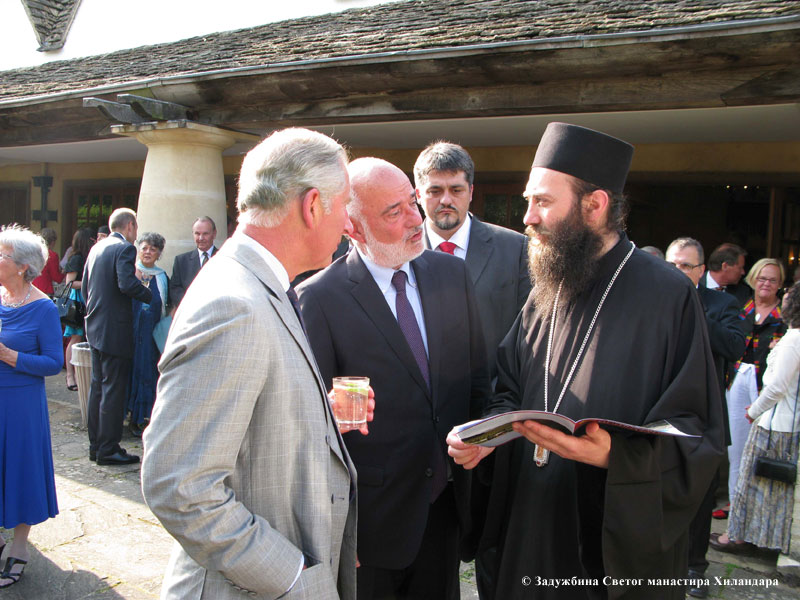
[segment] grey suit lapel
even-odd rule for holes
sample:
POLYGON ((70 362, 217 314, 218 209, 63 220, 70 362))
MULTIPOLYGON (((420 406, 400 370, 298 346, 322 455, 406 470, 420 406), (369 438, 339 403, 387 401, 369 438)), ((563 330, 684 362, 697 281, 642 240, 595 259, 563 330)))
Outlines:
POLYGON ((353 285, 351 292, 354 298, 377 328, 386 339, 389 345, 420 387, 428 394, 429 390, 408 344, 397 322, 382 293, 357 252, 353 251, 349 253, 346 260, 348 276, 353 285))

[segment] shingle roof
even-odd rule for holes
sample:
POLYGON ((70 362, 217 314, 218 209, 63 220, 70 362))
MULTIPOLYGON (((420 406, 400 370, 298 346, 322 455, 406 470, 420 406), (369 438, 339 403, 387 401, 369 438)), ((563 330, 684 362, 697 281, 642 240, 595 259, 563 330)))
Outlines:
POLYGON ((69 30, 81 0, 21 0, 33 27, 40 46, 37 50, 42 51, 56 50, 63 47, 69 30))
POLYGON ((52 62, 36 67, 0 72, 0 100, 8 100, 152 78, 182 75, 225 69, 385 53, 460 47, 479 44, 543 40, 564 36, 612 34, 800 15, 800 3, 794 0, 494 0, 407 0, 327 15, 302 18, 245 29, 196 37, 176 42, 142 47, 74 60, 52 62))

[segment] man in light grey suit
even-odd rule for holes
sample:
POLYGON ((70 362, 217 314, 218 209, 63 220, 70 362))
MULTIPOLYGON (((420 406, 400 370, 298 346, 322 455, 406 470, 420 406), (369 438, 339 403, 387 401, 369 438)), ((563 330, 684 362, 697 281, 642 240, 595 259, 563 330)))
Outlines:
POLYGON ((345 208, 350 192, 344 149, 330 138, 302 128, 275 132, 247 155, 242 165, 238 194, 239 228, 214 259, 197 276, 176 313, 159 367, 161 373, 152 420, 144 434, 143 491, 148 505, 177 542, 163 583, 162 598, 178 600, 262 598, 313 599, 355 598, 356 556, 356 528, 355 471, 336 426, 317 366, 297 313, 296 297, 288 284, 299 272, 326 266, 340 239, 351 227, 345 208))

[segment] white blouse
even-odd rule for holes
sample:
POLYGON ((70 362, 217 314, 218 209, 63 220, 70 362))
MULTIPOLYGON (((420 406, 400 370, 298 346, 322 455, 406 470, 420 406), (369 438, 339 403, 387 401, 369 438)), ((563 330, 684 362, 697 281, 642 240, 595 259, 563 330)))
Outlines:
POLYGON ((800 378, 800 328, 789 329, 770 352, 767 359, 767 368, 763 376, 763 387, 760 395, 748 410, 749 416, 762 428, 771 430, 785 432, 800 431, 800 406, 794 411, 797 400, 798 382, 800 378), (793 427, 792 419, 795 414, 795 422, 793 427))

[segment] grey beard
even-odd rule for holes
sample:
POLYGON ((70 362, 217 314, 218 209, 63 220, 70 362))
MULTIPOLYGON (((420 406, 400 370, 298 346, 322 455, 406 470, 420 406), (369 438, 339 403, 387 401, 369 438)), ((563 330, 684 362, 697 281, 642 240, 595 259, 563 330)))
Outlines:
POLYGON ((529 270, 533 286, 532 295, 538 313, 546 315, 551 312, 560 285, 562 285, 559 303, 568 303, 581 293, 588 289, 595 275, 599 252, 602 247, 602 238, 586 226, 579 214, 569 217, 557 225, 546 244, 535 246, 529 243, 529 270))

